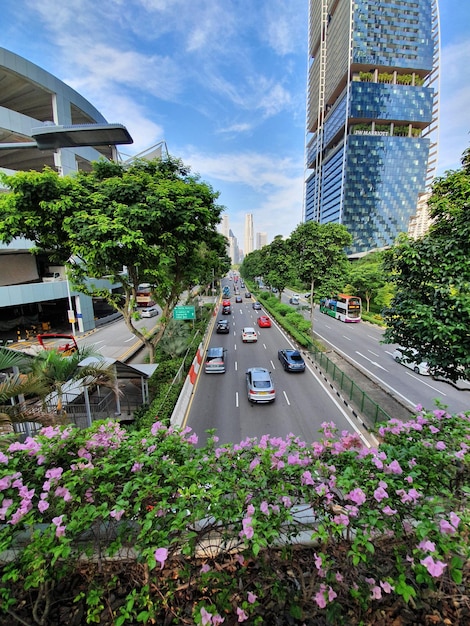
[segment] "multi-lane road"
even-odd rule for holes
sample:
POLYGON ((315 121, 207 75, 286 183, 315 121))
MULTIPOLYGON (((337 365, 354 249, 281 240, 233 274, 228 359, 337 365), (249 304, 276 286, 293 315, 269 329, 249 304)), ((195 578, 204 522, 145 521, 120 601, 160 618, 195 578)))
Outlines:
POLYGON ((220 442, 238 442, 248 438, 266 435, 286 438, 290 433, 304 441, 311 442, 320 438, 319 431, 323 422, 334 422, 340 431, 357 432, 366 440, 367 434, 360 430, 360 425, 349 410, 338 399, 336 395, 307 361, 307 370, 303 373, 286 373, 277 358, 279 348, 294 347, 283 331, 274 322, 271 328, 258 328, 256 321, 258 316, 266 312, 252 309, 253 300, 244 298, 242 303, 236 304, 232 295, 232 314, 223 318, 230 320, 230 334, 216 334, 214 330, 209 339, 209 346, 223 346, 226 350, 226 374, 199 374, 186 422, 198 435, 201 443, 206 440, 205 431, 215 429, 220 442), (250 404, 247 398, 245 372, 249 367, 265 367, 271 372, 276 391, 276 401, 271 404, 250 404), (246 326, 253 326, 258 332, 258 342, 244 344, 241 339, 241 329, 246 326))
MULTIPOLYGON (((364 322, 356 324, 345 324, 319 312, 317 307, 314 313, 314 330, 319 339, 327 346, 345 356, 385 389, 409 405, 412 410, 420 405, 428 409, 435 409, 436 399, 453 413, 470 410, 470 385, 464 381, 459 381, 460 390, 441 380, 436 380, 430 376, 422 376, 394 361, 392 354, 397 345, 383 344, 383 328, 364 322)), ((288 302, 289 295, 283 294, 283 300, 288 302)), ((306 299, 301 300, 301 304, 307 305, 306 299)))
MULTIPOLYGON (((224 317, 230 321, 229 335, 210 333, 208 345, 226 348, 227 365, 226 374, 199 374, 185 422, 199 435, 200 443, 204 443, 206 430, 215 429, 221 442, 237 442, 249 437, 260 437, 266 434, 283 437, 291 433, 305 441, 318 440, 322 422, 334 422, 339 430, 358 431, 364 440, 369 438, 351 412, 309 364, 305 373, 293 374, 284 372, 277 358, 278 349, 292 346, 291 341, 274 322, 272 328, 259 328, 256 323, 257 317, 265 312, 252 309, 253 300, 244 298, 242 303, 236 304, 232 294, 232 314, 224 317), (248 402, 245 381, 245 369, 254 366, 265 367, 271 371, 277 394, 275 403, 271 405, 252 405, 248 402), (241 328, 252 325, 258 332, 258 342, 244 345, 241 340, 241 328)), ((382 344, 383 330, 368 323, 345 324, 323 314, 316 309, 314 315, 314 331, 325 345, 346 356, 380 385, 409 405, 411 412, 418 404, 433 410, 437 400, 453 412, 470 411, 470 384, 459 381, 460 391, 445 382, 417 374, 392 360, 392 355, 395 345, 382 344)), ((79 341, 94 344, 104 355, 125 361, 139 343, 120 320, 79 341)), ((154 320, 140 320, 139 325, 150 326, 154 320)), ((290 292, 282 294, 282 300, 288 303, 290 292)), ((300 298, 300 308, 308 304, 305 298, 300 298)))

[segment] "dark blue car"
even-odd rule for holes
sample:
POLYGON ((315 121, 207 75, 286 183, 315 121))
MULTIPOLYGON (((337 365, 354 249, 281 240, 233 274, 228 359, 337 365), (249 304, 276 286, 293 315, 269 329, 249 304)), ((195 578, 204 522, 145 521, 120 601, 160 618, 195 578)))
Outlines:
POLYGON ((278 351, 278 357, 285 371, 294 372, 304 372, 306 367, 305 362, 301 354, 298 350, 292 349, 283 349, 278 351))

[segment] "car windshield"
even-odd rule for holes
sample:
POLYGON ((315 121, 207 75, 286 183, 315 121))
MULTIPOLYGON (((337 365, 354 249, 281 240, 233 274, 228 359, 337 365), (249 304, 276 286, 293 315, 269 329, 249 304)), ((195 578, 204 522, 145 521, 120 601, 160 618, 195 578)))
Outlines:
POLYGON ((256 389, 266 389, 271 387, 271 384, 269 380, 254 380, 253 383, 253 387, 256 389))
POLYGON ((291 353, 291 360, 296 361, 302 361, 302 358, 300 354, 298 353, 291 353))

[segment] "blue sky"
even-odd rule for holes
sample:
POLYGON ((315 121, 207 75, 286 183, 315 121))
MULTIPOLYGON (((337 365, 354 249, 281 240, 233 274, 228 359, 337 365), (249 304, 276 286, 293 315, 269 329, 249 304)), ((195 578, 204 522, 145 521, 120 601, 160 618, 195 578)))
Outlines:
MULTIPOLYGON (((180 158, 220 193, 219 202, 226 207, 231 228, 243 249, 243 226, 245 213, 254 213, 254 232, 267 232, 269 243, 276 234, 288 236, 302 220, 304 165, 308 0, 2 0, 2 27, 1 46, 32 61, 73 87, 99 109, 109 122, 124 123, 135 140, 133 146, 123 146, 121 151, 132 156, 164 140, 171 154, 180 158)), ((461 154, 470 144, 470 3, 466 0, 440 0, 441 42, 440 140, 438 174, 460 167, 461 154)))

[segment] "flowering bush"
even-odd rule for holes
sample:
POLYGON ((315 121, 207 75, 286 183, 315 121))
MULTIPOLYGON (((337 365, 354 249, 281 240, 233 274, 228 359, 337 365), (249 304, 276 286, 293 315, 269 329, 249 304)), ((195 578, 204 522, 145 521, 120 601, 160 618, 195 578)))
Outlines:
POLYGON ((150 431, 126 432, 115 421, 103 422, 86 431, 68 427, 45 427, 37 438, 11 444, 0 455, 0 624, 112 624, 116 626, 140 624, 373 624, 375 612, 411 610, 417 623, 426 623, 418 617, 446 594, 468 593, 468 564, 470 414, 451 416, 443 410, 419 411, 407 423, 392 420, 380 429, 381 445, 376 449, 364 448, 356 435, 337 433, 333 424, 323 424, 322 440, 308 445, 292 435, 284 439, 267 436, 221 447, 213 433, 204 449, 197 447, 197 436, 188 429, 179 431, 155 421, 150 431))

